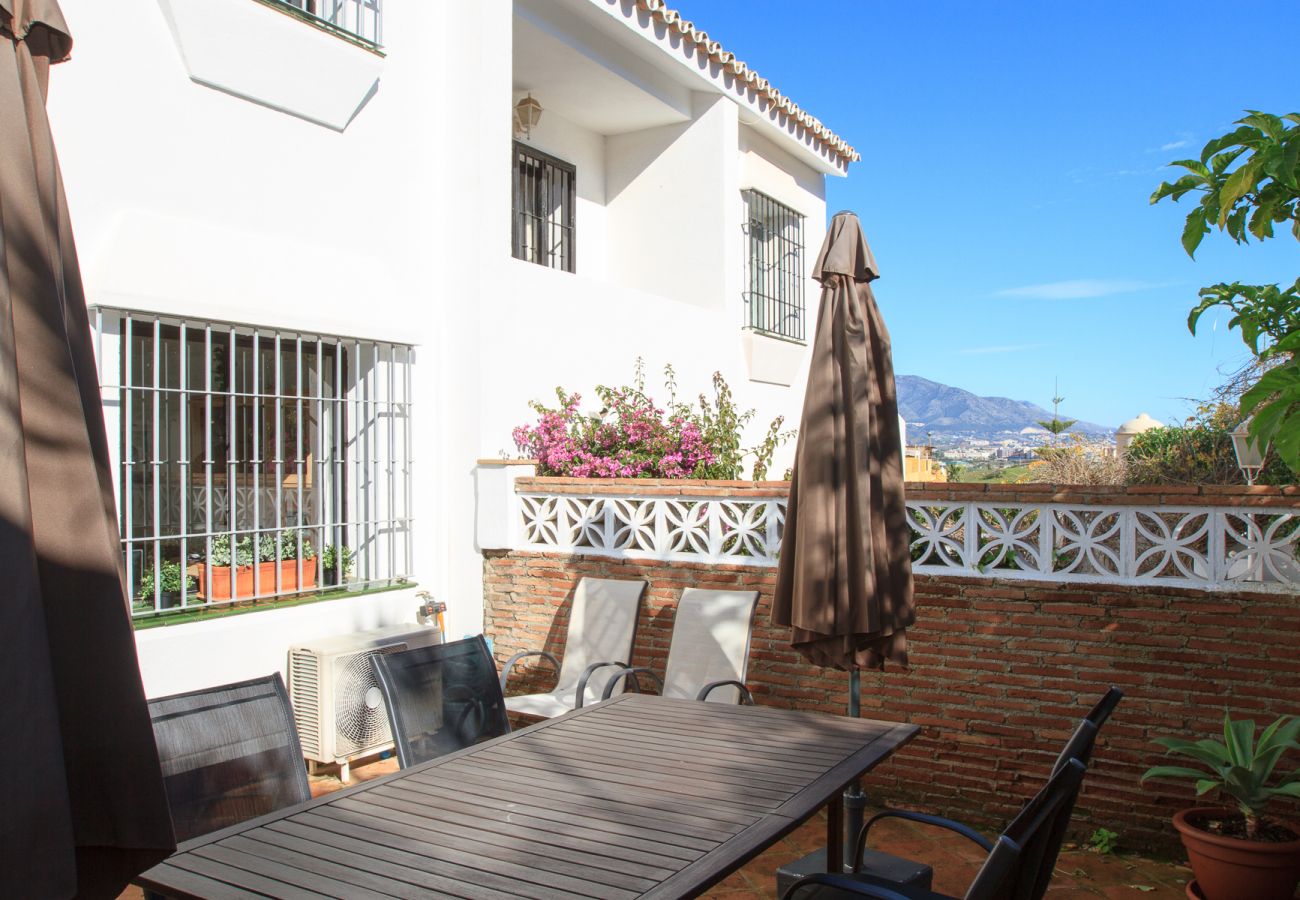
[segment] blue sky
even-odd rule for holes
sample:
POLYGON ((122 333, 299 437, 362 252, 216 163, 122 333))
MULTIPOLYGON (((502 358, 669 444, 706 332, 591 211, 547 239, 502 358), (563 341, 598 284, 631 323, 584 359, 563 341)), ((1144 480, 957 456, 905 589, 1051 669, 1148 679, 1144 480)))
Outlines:
POLYGON ((1191 262, 1178 243, 1187 204, 1149 206, 1148 196, 1172 171, 1161 167, 1173 159, 1198 156, 1205 141, 1228 130, 1246 107, 1281 113, 1300 110, 1300 78, 1281 57, 1300 24, 1297 0, 1214 2, 868 2, 864 0, 679 0, 675 7, 857 148, 864 158, 828 185, 828 209, 858 212, 883 273, 876 290, 893 339, 896 372, 923 376, 985 395, 1007 396, 1050 406, 1053 378, 1059 378, 1065 414, 1112 426, 1144 410, 1166 422, 1179 420, 1249 356, 1236 332, 1226 332, 1227 316, 1207 317, 1197 338, 1184 324, 1199 287, 1221 281, 1290 282, 1300 275, 1300 244, 1288 236, 1242 247, 1214 232, 1191 262))

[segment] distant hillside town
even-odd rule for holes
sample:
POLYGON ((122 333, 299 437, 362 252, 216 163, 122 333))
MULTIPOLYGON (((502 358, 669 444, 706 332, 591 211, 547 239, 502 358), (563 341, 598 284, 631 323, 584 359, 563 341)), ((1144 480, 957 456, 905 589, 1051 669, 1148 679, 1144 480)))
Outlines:
MULTIPOLYGON (((937 464, 929 467, 936 470, 946 462, 992 467, 1025 465, 1038 459, 1037 450, 1053 443, 1053 434, 1040 423, 1053 421, 1052 412, 1030 402, 998 397, 981 397, 971 392, 912 375, 901 375, 896 378, 899 412, 907 425, 907 438, 913 454, 926 456, 937 464)), ((1067 439, 1080 445, 1086 454, 1111 455, 1115 452, 1115 428, 1079 420, 1071 425, 1067 433, 1055 438, 1057 442, 1067 439)), ((1071 419, 1066 409, 1057 414, 1062 421, 1071 419)))

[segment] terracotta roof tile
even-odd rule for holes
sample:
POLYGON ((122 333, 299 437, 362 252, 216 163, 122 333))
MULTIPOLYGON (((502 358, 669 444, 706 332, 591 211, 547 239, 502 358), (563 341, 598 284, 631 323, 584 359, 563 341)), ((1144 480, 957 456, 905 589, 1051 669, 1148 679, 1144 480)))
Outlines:
POLYGON ((860 154, 849 144, 775 88, 771 83, 714 40, 660 0, 637 0, 637 5, 652 17, 700 48, 705 54, 787 117, 793 120, 846 164, 860 160, 860 154))

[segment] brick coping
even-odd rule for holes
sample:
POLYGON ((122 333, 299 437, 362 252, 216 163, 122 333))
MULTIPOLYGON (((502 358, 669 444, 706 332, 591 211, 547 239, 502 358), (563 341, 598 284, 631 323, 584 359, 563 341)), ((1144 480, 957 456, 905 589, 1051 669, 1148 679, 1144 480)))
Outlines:
MULTIPOLYGON (((1215 485, 1156 486, 1150 485, 1114 486, 1101 485, 1017 484, 985 484, 906 482, 907 499, 958 502, 1068 503, 1109 505, 1226 506, 1273 506, 1293 508, 1300 506, 1300 485, 1279 486, 1215 485)), ((515 491, 563 494, 665 496, 702 496, 739 495, 758 498, 784 497, 788 495, 789 481, 758 481, 624 478, 599 479, 541 476, 517 478, 515 491)))

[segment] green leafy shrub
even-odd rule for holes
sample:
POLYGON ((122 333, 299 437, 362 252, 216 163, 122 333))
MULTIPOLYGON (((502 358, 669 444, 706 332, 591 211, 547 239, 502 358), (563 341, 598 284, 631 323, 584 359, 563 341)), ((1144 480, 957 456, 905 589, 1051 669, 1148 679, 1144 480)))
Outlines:
POLYGON ((337 571, 342 575, 348 575, 353 571, 355 554, 353 550, 345 545, 337 547, 332 544, 326 544, 322 552, 322 564, 325 571, 337 571))
MULTIPOLYGON (((233 553, 229 536, 224 534, 213 538, 208 563, 213 566, 223 567, 233 565, 239 567, 252 565, 255 561, 253 536, 245 534, 234 542, 233 553)), ((315 551, 308 535, 295 529, 286 529, 278 532, 280 539, 280 560, 297 559, 300 542, 304 559, 315 558, 315 551)), ((276 562, 276 531, 261 533, 256 542, 256 562, 276 562)))
POLYGON ((1157 738, 1155 742, 1165 748, 1168 755, 1183 756, 1199 764, 1200 768, 1169 765, 1151 767, 1142 777, 1143 782, 1152 778, 1173 778, 1193 781, 1198 798, 1215 789, 1231 798, 1245 819, 1247 838, 1255 838, 1267 806, 1274 797, 1300 798, 1300 771, 1283 776, 1275 786, 1267 785, 1278 763, 1288 750, 1300 748, 1300 718, 1283 716, 1269 726, 1255 739, 1256 726, 1254 720, 1234 721, 1225 711, 1222 741, 1209 738, 1193 741, 1170 737, 1157 738))
POLYGON ((156 588, 160 588, 160 593, 180 593, 183 589, 190 593, 197 592, 198 584, 196 577, 185 575, 181 564, 176 561, 163 561, 159 567, 160 578, 155 581, 155 568, 151 565, 146 565, 141 575, 138 599, 152 604, 156 588))
POLYGON ((1088 841, 1089 846, 1094 852, 1104 855, 1108 855, 1114 853, 1119 841, 1118 833, 1100 826, 1093 832, 1088 841))
MULTIPOLYGON (((1187 485, 1194 484, 1225 485, 1245 483, 1234 452, 1231 432, 1238 418, 1234 411, 1223 407, 1203 412, 1183 425, 1156 428, 1136 436, 1126 451, 1127 482, 1131 484, 1153 484, 1187 485)), ((1273 451, 1265 458, 1265 465, 1255 482, 1261 484, 1283 485, 1297 483, 1297 477, 1273 451)))
POLYGON ((739 409, 729 386, 720 373, 713 374, 713 398, 701 393, 695 405, 677 399, 675 374, 671 366, 665 367, 665 385, 670 397, 662 408, 645 391, 643 363, 638 359, 633 384, 615 387, 599 386, 595 389, 602 406, 593 414, 580 411, 581 395, 556 388, 558 406, 552 408, 534 400, 530 405, 539 416, 536 423, 517 426, 512 435, 519 450, 537 461, 540 475, 598 478, 681 478, 734 480, 743 477, 744 461, 753 456, 753 479, 765 478, 776 450, 795 434, 782 431, 783 417, 776 417, 754 449, 742 447, 742 434, 756 412, 739 409))

